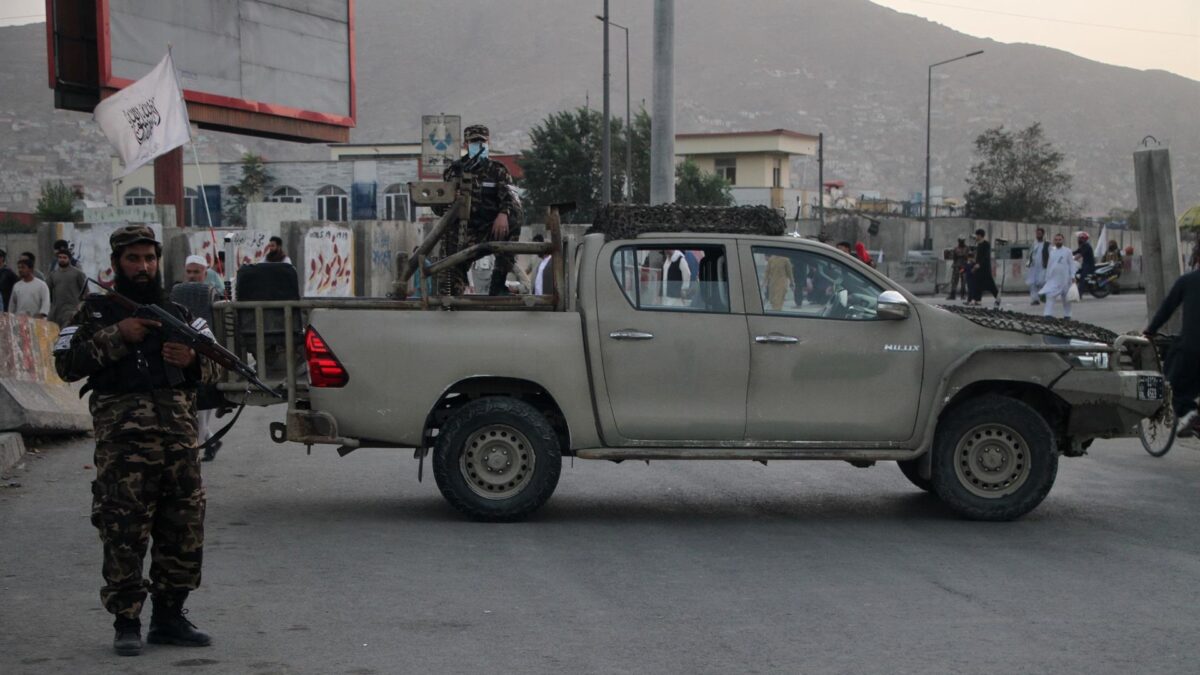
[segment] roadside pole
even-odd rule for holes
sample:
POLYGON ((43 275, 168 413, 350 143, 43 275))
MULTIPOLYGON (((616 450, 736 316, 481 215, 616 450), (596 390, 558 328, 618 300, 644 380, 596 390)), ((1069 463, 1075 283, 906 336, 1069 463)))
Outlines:
POLYGON ((673 203, 675 199, 674 163, 674 106, 673 71, 674 0, 655 0, 653 28, 653 88, 651 138, 651 204, 673 203))
MULTIPOLYGON (((1138 150, 1133 154, 1139 219, 1142 235, 1142 248, 1143 282, 1146 292, 1147 317, 1152 316, 1175 281, 1183 272, 1179 235, 1174 206, 1173 189, 1169 150, 1160 146, 1138 150)), ((1177 335, 1181 327, 1181 315, 1177 313, 1162 330, 1177 335)))

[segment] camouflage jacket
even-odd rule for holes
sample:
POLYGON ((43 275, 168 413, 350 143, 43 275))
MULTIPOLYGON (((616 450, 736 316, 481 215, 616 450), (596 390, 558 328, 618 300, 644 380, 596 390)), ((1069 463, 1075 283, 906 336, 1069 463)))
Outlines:
MULTIPOLYGON (((510 218, 510 227, 517 227, 519 223, 519 206, 511 188, 512 182, 511 176, 503 164, 494 160, 483 160, 481 168, 472 174, 474 178, 471 188, 471 211, 469 227, 476 229, 489 228, 498 214, 504 211, 510 218)), ((453 181, 462 175, 462 159, 451 164, 444 172, 442 180, 453 181)), ((443 205, 434 208, 435 213, 440 216, 449 208, 443 205)))
MULTIPOLYGON (((198 354, 193 365, 182 371, 186 381, 179 386, 116 393, 92 391, 89 404, 97 442, 140 436, 147 433, 184 437, 195 443, 197 429, 195 385, 216 383, 222 369, 214 362, 198 354)), ((97 375, 108 369, 118 370, 126 359, 161 359, 161 354, 140 353, 122 340, 115 322, 105 325, 94 303, 108 301, 101 296, 89 296, 88 300, 80 306, 54 345, 56 371, 65 381, 72 382, 97 375)), ((191 322, 190 313, 179 305, 178 310, 191 322)))

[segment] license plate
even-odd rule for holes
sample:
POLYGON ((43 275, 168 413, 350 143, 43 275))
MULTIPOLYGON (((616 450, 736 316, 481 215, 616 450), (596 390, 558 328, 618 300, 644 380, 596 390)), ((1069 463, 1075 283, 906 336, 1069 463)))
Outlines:
POLYGON ((1164 380, 1162 376, 1138 376, 1138 400, 1163 400, 1165 391, 1164 380))

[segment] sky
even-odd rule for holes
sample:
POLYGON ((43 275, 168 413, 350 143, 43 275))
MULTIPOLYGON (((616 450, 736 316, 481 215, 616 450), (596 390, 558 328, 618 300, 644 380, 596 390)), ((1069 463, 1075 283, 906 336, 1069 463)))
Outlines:
POLYGON ((1144 70, 1159 68, 1200 82, 1200 0, 871 0, 876 4, 925 18, 963 33, 1007 43, 1028 43, 1057 48, 1092 60, 1144 70))
MULTIPOLYGON (((1092 60, 1139 69, 1162 69, 1200 82, 1200 0, 871 0, 876 3, 905 13, 917 15, 965 33, 1008 43, 1018 42, 1042 45, 1064 50, 1092 60)), ((0 0, 0 26, 44 21, 45 0, 0 0)), ((584 0, 594 3, 599 11, 601 0, 584 0)))

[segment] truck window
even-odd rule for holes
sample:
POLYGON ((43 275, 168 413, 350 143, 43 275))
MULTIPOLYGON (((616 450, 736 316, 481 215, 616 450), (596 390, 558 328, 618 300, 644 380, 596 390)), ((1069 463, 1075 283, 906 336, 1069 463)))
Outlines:
POLYGON ((878 296, 884 290, 845 262, 819 253, 792 249, 754 246, 752 251, 764 314, 847 320, 875 320, 878 296))
POLYGON ((659 245, 621 247, 613 254, 612 269, 617 282, 631 306, 639 310, 686 311, 713 313, 730 313, 727 261, 725 247, 720 245, 682 245, 677 248, 659 245))

